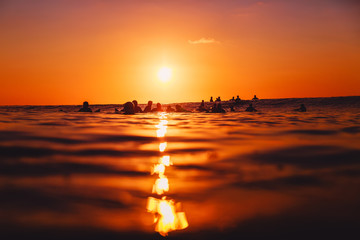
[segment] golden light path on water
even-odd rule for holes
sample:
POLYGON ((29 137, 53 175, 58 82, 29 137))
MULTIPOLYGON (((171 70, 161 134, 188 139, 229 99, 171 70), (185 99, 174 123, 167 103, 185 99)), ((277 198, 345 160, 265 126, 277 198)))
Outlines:
MULTIPOLYGON (((153 166, 151 170, 151 174, 157 174, 158 176, 153 186, 152 193, 158 196, 156 197, 148 197, 147 207, 147 211, 154 215, 155 231, 159 232, 162 236, 166 236, 170 231, 178 230, 187 228, 188 224, 185 213, 181 211, 181 203, 176 203, 173 199, 168 199, 164 194, 169 191, 169 183, 168 179, 165 175, 166 167, 169 167, 173 164, 170 160, 170 156, 165 154, 167 146, 167 142, 163 141, 160 141, 159 146, 159 152, 162 154, 159 159, 158 163, 153 166)), ((159 117, 160 121, 158 125, 156 125, 157 131, 156 130, 157 136, 160 140, 164 140, 166 134, 168 121, 167 120, 167 113, 160 113, 159 117)))

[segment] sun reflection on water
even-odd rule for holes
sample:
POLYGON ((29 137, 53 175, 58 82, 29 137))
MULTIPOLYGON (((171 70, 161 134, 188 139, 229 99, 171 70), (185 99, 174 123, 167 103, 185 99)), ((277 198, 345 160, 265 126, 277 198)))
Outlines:
POLYGON ((167 129, 167 125, 168 121, 166 120, 161 119, 159 124, 154 127, 159 128, 156 130, 157 136, 158 137, 164 137, 166 133, 167 129))
MULTIPOLYGON (((159 232, 162 236, 166 236, 170 231, 178 230, 187 228, 188 224, 185 213, 181 209, 181 203, 175 203, 175 201, 164 196, 164 193, 169 191, 169 181, 165 174, 166 167, 172 166, 169 155, 162 155, 159 159, 158 163, 152 167, 151 174, 157 174, 158 176, 153 186, 152 193, 157 194, 159 198, 153 197, 148 197, 147 207, 147 211, 154 215, 155 231, 159 232)), ((168 122, 166 113, 161 113, 159 116, 160 121, 158 125, 155 126, 157 129, 156 133, 158 138, 162 138, 165 137, 168 122)), ((164 153, 167 147, 167 142, 161 142, 159 145, 159 149, 160 153, 164 153)))
POLYGON ((164 152, 165 151, 167 146, 167 142, 163 142, 159 144, 159 150, 160 152, 164 152))
POLYGON ((154 186, 153 184, 153 188, 152 192, 155 193, 159 194, 157 195, 161 195, 165 192, 169 191, 169 185, 168 180, 166 176, 158 176, 160 177, 156 180, 154 186))

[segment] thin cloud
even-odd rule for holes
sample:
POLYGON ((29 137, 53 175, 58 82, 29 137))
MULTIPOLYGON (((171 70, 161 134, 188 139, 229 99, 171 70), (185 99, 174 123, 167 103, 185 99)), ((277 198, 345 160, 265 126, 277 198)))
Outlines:
POLYGON ((216 39, 210 38, 200 38, 202 39, 191 41, 193 40, 189 40, 187 41, 191 44, 215 44, 213 43, 218 44, 221 42, 214 40, 216 39))

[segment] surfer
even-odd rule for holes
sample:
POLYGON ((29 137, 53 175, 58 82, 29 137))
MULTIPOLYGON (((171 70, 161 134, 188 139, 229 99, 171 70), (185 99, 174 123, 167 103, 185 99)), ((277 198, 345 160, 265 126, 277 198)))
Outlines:
POLYGON ((152 110, 152 104, 153 102, 152 101, 148 101, 148 104, 145 108, 143 112, 146 113, 153 111, 152 110))
POLYGON ((138 104, 137 100, 133 100, 132 102, 134 106, 134 112, 137 113, 142 113, 143 111, 142 110, 138 105, 138 104))
POLYGON ((79 112, 92 112, 91 108, 89 108, 89 103, 86 101, 83 102, 83 107, 82 108, 77 111, 79 112))
POLYGON ((134 106, 132 102, 127 102, 124 104, 124 108, 120 111, 124 112, 124 114, 135 114, 134 106))
POLYGON ((197 110, 201 112, 207 111, 207 109, 206 109, 204 100, 203 99, 200 105, 197 110))
POLYGON ((157 103, 157 107, 151 110, 151 112, 162 112, 163 111, 162 106, 160 103, 157 103))
POLYGON ((250 103, 248 107, 247 107, 245 111, 250 112, 256 112, 257 111, 252 105, 252 103, 250 103))
POLYGON ((293 110, 295 111, 302 112, 306 112, 307 110, 304 104, 301 104, 299 108, 293 110))

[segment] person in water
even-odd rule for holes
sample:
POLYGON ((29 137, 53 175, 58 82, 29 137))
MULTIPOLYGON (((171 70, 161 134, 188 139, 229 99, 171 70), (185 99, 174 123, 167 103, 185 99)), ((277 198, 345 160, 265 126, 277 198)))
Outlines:
POLYGON ((221 103, 219 102, 217 105, 216 109, 216 113, 225 113, 226 112, 222 107, 221 103))
POLYGON ((257 111, 252 105, 252 103, 250 103, 248 107, 247 107, 245 111, 250 112, 256 112, 257 111))
POLYGON ((166 111, 166 112, 170 113, 168 112, 175 112, 175 109, 170 106, 172 105, 168 105, 166 111))
POLYGON ((152 110, 152 104, 153 102, 152 101, 148 101, 148 104, 145 108, 143 112, 146 113, 153 111, 152 110))
POLYGON ((177 105, 179 104, 175 105, 175 111, 178 112, 189 112, 189 111, 183 108, 179 105, 177 105))
POLYGON ((134 112, 137 113, 142 113, 143 111, 142 110, 138 105, 138 104, 137 100, 133 100, 132 102, 134 106, 134 112))
POLYGON ((157 103, 157 107, 151 110, 153 112, 162 112, 163 111, 162 106, 160 103, 157 103))
POLYGON ((213 97, 211 95, 210 102, 214 102, 213 99, 213 97))
POLYGON ((239 95, 237 95, 237 98, 235 100, 236 103, 240 103, 241 102, 241 98, 240 100, 239 95))
POLYGON ((234 105, 232 103, 230 106, 230 110, 231 112, 235 112, 234 105))
POLYGON ((211 108, 210 107, 210 112, 213 113, 215 113, 217 108, 217 104, 215 102, 211 108))
POLYGON ((208 111, 208 109, 206 109, 204 100, 203 99, 200 105, 197 110, 201 112, 208 111))
POLYGON ((221 103, 214 103, 213 107, 210 109, 210 112, 213 113, 224 113, 226 112, 222 107, 221 103))
POLYGON ((122 112, 124 112, 124 114, 135 114, 135 111, 134 106, 132 102, 126 102, 124 105, 124 109, 123 107, 122 112))
POLYGON ((258 100, 257 96, 255 94, 252 100, 258 100))
POLYGON ((89 108, 89 103, 86 101, 83 102, 83 107, 82 108, 77 111, 79 112, 92 112, 91 108, 89 108))
POLYGON ((299 108, 293 110, 295 111, 302 112, 306 112, 307 110, 304 104, 301 104, 299 108))

